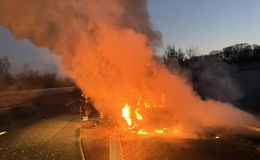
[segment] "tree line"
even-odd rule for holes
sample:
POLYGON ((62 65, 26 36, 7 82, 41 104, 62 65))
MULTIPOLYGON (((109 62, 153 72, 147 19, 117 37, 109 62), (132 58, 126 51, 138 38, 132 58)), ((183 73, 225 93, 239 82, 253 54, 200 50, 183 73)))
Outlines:
POLYGON ((241 43, 226 47, 221 50, 213 51, 206 55, 201 55, 197 48, 192 47, 185 50, 177 49, 173 46, 168 47, 164 52, 163 60, 168 69, 181 75, 185 75, 195 92, 203 99, 213 99, 232 103, 237 101, 242 98, 242 93, 239 86, 239 79, 234 79, 232 76, 232 72, 237 71, 243 71, 243 65, 247 63, 260 63, 260 45, 252 45, 245 43, 241 43))
POLYGON ((11 70, 12 65, 8 57, 7 56, 3 56, 1 57, 0 58, 0 91, 22 90, 38 89, 51 88, 65 87, 74 86, 74 84, 72 80, 68 78, 63 78, 59 77, 54 73, 43 73, 36 70, 33 70, 29 64, 23 64, 19 72, 14 74, 12 74, 10 70, 11 70))
POLYGON ((185 50, 177 49, 173 46, 169 46, 165 51, 163 56, 164 62, 169 68, 173 63, 178 64, 181 66, 187 66, 194 61, 197 61, 203 59, 218 62, 224 62, 230 64, 241 64, 249 62, 259 62, 260 60, 260 45, 255 44, 251 45, 247 43, 240 43, 230 46, 226 47, 221 50, 216 50, 211 52, 207 55, 200 55, 197 48, 192 47, 185 50))

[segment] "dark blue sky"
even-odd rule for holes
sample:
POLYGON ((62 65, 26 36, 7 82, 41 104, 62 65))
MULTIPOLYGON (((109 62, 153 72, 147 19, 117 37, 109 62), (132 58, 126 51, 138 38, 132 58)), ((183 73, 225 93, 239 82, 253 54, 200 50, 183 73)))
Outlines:
POLYGON ((205 54, 210 52, 211 50, 220 49, 229 45, 242 42, 255 43, 260 43, 260 0, 149 0, 149 8, 153 22, 158 29, 162 32, 164 40, 164 45, 173 44, 177 47, 185 48, 191 46, 197 47, 205 54))

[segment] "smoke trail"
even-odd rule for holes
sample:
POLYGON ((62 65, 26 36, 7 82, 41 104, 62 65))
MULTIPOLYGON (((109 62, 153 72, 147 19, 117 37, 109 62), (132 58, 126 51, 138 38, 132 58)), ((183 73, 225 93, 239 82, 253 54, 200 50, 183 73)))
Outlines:
POLYGON ((70 75, 76 82, 78 86, 95 100, 95 105, 105 112, 118 119, 120 115, 122 105, 126 103, 135 104, 139 97, 144 101, 154 105, 160 105, 162 94, 166 108, 163 115, 155 112, 154 115, 160 123, 171 125, 175 122, 188 128, 196 129, 203 126, 231 126, 247 122, 251 120, 251 116, 229 105, 211 101, 206 102, 199 99, 198 97, 184 80, 175 75, 170 74, 163 66, 152 60, 152 48, 161 45, 161 34, 152 27, 147 10, 147 0, 141 0, 58 0, 0 0, 0 24, 10 28, 14 35, 18 38, 26 38, 31 39, 33 43, 40 47, 45 47, 62 56, 61 72, 70 75))
POLYGON ((73 41, 78 38, 80 33, 84 32, 93 38, 98 30, 99 23, 112 23, 118 27, 123 28, 131 28, 137 32, 145 34, 148 38, 150 43, 153 45, 161 45, 161 37, 160 32, 154 30, 151 26, 151 24, 147 10, 146 4, 146 0, 133 0, 129 1, 125 0, 98 0, 94 2, 90 0, 59 0, 55 1, 49 0, 38 0, 40 1, 28 0, 23 1, 15 0, 1 0, 0 11, 0 18, 1 24, 9 28, 17 38, 26 38, 30 39, 38 46, 45 47, 59 51, 62 44, 67 46, 69 51, 73 51, 78 42, 73 41))

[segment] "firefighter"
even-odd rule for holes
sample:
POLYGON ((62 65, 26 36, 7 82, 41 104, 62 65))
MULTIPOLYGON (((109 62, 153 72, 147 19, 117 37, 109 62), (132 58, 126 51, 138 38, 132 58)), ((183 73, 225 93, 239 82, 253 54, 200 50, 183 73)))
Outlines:
POLYGON ((80 111, 81 119, 85 122, 89 121, 90 109, 91 107, 89 106, 93 105, 90 103, 92 103, 89 97, 87 99, 84 94, 83 94, 80 99, 80 104, 81 102, 80 107, 80 111))

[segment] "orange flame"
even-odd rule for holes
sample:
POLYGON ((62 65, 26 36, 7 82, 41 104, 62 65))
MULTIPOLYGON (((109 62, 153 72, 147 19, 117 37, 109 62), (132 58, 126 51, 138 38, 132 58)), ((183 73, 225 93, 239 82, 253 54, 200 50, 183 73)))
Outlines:
POLYGON ((155 130, 154 132, 159 134, 163 134, 165 132, 162 130, 155 130))
POLYGON ((140 109, 138 107, 135 111, 137 121, 138 120, 142 120, 143 118, 141 114, 139 112, 140 109))
POLYGON ((148 133, 146 130, 142 129, 137 132, 137 133, 141 135, 147 135, 148 133))
MULTIPOLYGON (((122 107, 122 116, 126 122, 131 132, 134 133, 141 135, 152 135, 156 134, 161 135, 176 135, 180 133, 178 129, 176 128, 173 129, 173 130, 165 128, 159 129, 150 130, 144 129, 146 128, 140 128, 139 122, 143 121, 144 120, 143 116, 140 112, 141 109, 150 108, 151 105, 147 103, 146 102, 141 105, 140 101, 138 101, 137 106, 141 108, 136 108, 134 111, 135 114, 130 114, 132 109, 130 105, 126 104, 122 107), (135 118, 134 116, 135 115, 135 118)), ((143 125, 141 126, 143 127, 143 125)))
POLYGON ((151 107, 148 103, 144 103, 144 107, 147 108, 151 108, 151 107))
POLYGON ((129 126, 132 126, 131 111, 131 109, 129 105, 127 104, 126 103, 122 109, 122 116, 125 120, 129 126))

